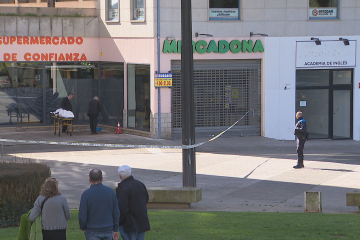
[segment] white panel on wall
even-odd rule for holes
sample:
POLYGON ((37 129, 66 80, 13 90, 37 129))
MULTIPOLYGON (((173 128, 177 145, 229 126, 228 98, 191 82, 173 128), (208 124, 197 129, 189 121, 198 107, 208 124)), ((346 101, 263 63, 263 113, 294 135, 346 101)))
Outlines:
POLYGON ((296 70, 295 65, 295 38, 265 38, 265 44, 267 47, 265 51, 264 69, 264 73, 263 77, 264 81, 263 111, 263 136, 265 137, 286 140, 294 140, 293 130, 295 122, 295 88, 296 90, 295 74, 296 70), (286 49, 286 51, 281 50, 286 49))
POLYGON ((351 67, 356 67, 356 41, 348 41, 349 45, 345 45, 343 41, 339 40, 331 41, 320 41, 321 45, 318 45, 313 41, 296 42, 296 68, 319 68, 324 67, 328 68, 351 67))

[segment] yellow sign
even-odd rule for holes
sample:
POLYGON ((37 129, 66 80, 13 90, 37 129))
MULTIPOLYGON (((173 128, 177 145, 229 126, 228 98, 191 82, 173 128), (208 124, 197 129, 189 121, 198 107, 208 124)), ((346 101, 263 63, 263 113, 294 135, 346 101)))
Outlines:
POLYGON ((155 87, 172 87, 172 73, 158 73, 160 74, 155 74, 155 87))

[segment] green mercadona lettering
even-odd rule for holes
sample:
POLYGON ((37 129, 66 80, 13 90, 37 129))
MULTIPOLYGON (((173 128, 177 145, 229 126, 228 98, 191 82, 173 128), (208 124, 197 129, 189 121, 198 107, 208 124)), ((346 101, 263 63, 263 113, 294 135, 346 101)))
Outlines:
MULTIPOLYGON (((220 40, 216 43, 215 40, 211 40, 208 44, 205 40, 200 40, 196 42, 192 40, 193 49, 193 53, 197 52, 201 54, 208 53, 225 53, 229 51, 229 50, 233 53, 239 53, 240 51, 244 53, 247 52, 264 52, 264 48, 262 44, 261 40, 256 40, 254 44, 252 40, 234 40, 229 43, 228 41, 224 40, 220 40)), ((181 53, 182 40, 177 41, 173 40, 165 40, 163 46, 163 53, 181 53)))

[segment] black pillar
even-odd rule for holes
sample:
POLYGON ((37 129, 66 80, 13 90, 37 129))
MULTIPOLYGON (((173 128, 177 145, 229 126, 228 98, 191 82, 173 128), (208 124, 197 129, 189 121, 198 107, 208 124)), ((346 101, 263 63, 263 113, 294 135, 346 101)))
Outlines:
MULTIPOLYGON (((193 58, 192 35, 192 23, 191 4, 191 0, 181 0, 181 31, 182 39, 181 62, 181 80, 182 102, 182 145, 190 145, 195 144, 194 101, 194 93, 193 70, 193 58)), ((183 187, 196 187, 196 172, 195 147, 190 149, 183 149, 183 187)))
POLYGON ((43 98, 43 119, 42 123, 45 124, 47 123, 46 114, 47 114, 46 103, 47 99, 46 98, 47 82, 48 81, 50 81, 47 78, 45 66, 45 62, 42 62, 42 82, 43 90, 42 88, 43 98))
MULTIPOLYGON (((98 86, 97 86, 98 88, 97 95, 99 98, 100 103, 101 103, 102 97, 101 80, 101 75, 102 69, 101 62, 97 62, 98 64, 98 77, 97 75, 98 86)), ((100 112, 99 117, 99 122, 97 122, 101 124, 103 123, 102 120, 102 116, 104 116, 100 113, 105 111, 104 110, 100 112)), ((102 109, 102 105, 100 105, 101 107, 102 109)), ((95 65, 94 68, 96 67, 95 65)))

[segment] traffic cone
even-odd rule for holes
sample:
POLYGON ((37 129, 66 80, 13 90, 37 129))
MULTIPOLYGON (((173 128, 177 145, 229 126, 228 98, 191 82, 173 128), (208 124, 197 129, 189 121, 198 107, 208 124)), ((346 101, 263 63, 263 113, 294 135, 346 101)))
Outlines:
POLYGON ((117 131, 113 134, 122 134, 120 126, 120 124, 118 121, 117 131))

